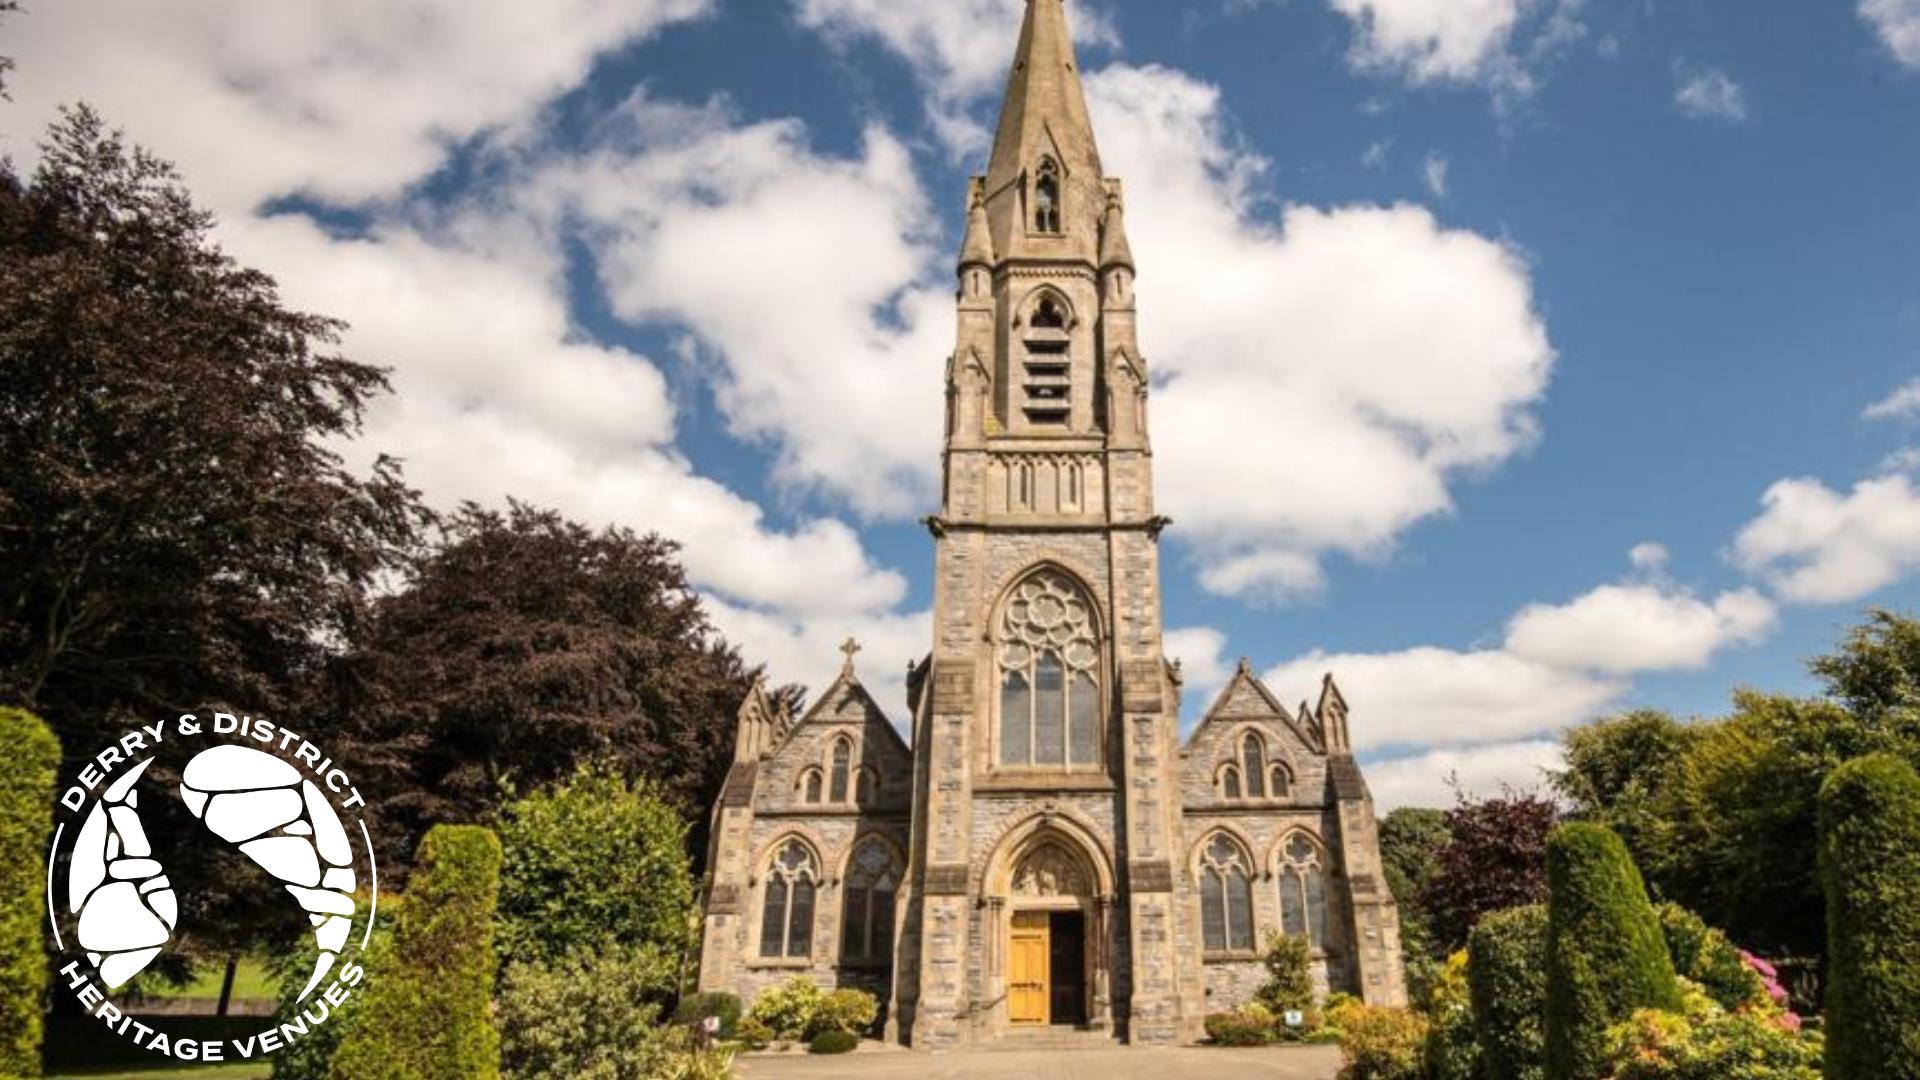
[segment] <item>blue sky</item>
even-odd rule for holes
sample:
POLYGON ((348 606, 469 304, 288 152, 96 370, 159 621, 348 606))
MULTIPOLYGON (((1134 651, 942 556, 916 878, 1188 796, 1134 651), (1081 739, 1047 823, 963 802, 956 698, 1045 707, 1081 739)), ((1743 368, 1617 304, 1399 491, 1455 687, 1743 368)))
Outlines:
MULTIPOLYGON (((1177 519, 1166 557, 1166 618, 1196 712, 1244 654, 1291 700, 1338 672, 1383 803, 1444 800, 1447 772, 1481 788, 1536 777, 1566 723, 1633 704, 1712 714, 1736 685, 1809 691, 1802 664, 1872 604, 1913 609, 1920 594, 1920 439, 1920 0, 1651 2, 1636 0, 1074 0, 1071 7, 1107 169, 1128 181, 1164 506, 1177 519)), ((0 39, 21 64, 0 115, 0 146, 22 163, 56 104, 85 98, 184 171, 237 255, 276 274, 293 302, 349 319, 353 353, 393 367, 399 389, 349 454, 396 451, 433 501, 525 499, 678 537, 726 632, 782 679, 820 680, 849 632, 868 642, 862 670, 885 698, 927 644, 933 459, 965 176, 981 167, 1023 0, 630 0, 626 3, 408 0, 280 7, 206 0, 158 11, 135 0, 65 0, 8 20, 0 39)))

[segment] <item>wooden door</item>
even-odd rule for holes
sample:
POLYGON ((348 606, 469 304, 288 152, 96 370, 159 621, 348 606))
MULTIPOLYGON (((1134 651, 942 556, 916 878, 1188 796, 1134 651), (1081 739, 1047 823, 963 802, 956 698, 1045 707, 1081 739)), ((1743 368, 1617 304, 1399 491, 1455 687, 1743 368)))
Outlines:
POLYGON ((1047 1025, 1050 1021, 1050 919, 1046 912, 1020 912, 1014 914, 1011 935, 1008 1000, 1010 1020, 1015 1025, 1047 1025))

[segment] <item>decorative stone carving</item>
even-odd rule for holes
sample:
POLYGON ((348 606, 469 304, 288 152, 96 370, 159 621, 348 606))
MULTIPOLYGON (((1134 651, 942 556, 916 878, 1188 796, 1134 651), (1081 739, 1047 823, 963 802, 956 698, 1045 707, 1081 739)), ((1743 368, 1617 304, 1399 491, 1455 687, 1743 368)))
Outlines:
POLYGON ((1056 844, 1046 843, 1029 852, 1020 862, 1013 876, 1013 891, 1015 895, 1028 898, 1078 897, 1090 895, 1091 891, 1087 877, 1080 862, 1056 844))

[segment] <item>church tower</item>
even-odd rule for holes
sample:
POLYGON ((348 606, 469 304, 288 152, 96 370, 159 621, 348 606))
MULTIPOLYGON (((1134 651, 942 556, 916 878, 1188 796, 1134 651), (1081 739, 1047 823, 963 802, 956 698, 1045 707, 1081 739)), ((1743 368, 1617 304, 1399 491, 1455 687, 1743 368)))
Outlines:
POLYGON ((1306 940, 1315 988, 1386 1006, 1406 1003, 1397 906, 1385 880, 1373 800, 1354 757, 1347 701, 1329 674, 1314 708, 1286 709, 1244 661, 1184 743, 1180 742, 1180 677, 1164 656, 1159 542, 1167 522, 1155 511, 1146 368, 1137 345, 1134 274, 1120 181, 1103 175, 1061 0, 1030 0, 987 174, 971 179, 957 279, 957 342, 947 365, 942 505, 928 523, 935 548, 933 648, 909 673, 910 744, 860 682, 852 640, 839 675, 800 717, 756 687, 739 710, 736 757, 714 807, 699 985, 751 1002, 795 978, 870 992, 886 1004, 886 1035, 925 1050, 1024 1038, 1036 1045, 1189 1042, 1203 1037, 1205 1015, 1243 1006, 1266 979, 1261 952, 1275 934, 1306 940))
POLYGON ((1182 833, 1176 678, 1162 652, 1159 539, 1166 522, 1155 514, 1146 409, 1148 382, 1136 339, 1133 260, 1126 236, 1121 182, 1103 174, 1062 0, 1030 0, 986 176, 971 180, 965 244, 958 264, 958 341, 948 367, 942 508, 928 523, 936 539, 935 638, 930 663, 915 674, 913 821, 891 1016, 901 1035, 920 1048, 967 1044, 1019 1027, 1075 1024, 1145 1043, 1173 1042, 1193 1032, 1200 1017, 1185 1014, 1174 877, 1182 833))

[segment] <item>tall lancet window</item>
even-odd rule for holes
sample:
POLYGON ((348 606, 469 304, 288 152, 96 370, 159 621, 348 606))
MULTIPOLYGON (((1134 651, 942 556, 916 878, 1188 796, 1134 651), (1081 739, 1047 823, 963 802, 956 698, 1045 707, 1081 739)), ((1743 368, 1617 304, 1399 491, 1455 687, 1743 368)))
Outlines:
POLYGON ((1203 945, 1206 952, 1249 951, 1255 948, 1251 907, 1251 860, 1240 846, 1224 834, 1216 834, 1202 852, 1199 874, 1202 905, 1203 945))
POLYGON ((902 874, 898 861, 890 848, 876 838, 862 841, 851 859, 843 888, 843 915, 841 958, 843 963, 879 963, 891 959, 896 890, 902 874))
POLYGON ((760 955, 767 958, 802 958, 810 956, 815 895, 820 876, 818 863, 809 847, 798 839, 790 839, 778 850, 766 872, 764 889, 760 955))
POLYGON ((1057 165, 1050 159, 1045 159, 1039 165, 1034 186, 1034 227, 1036 232, 1054 234, 1061 232, 1061 187, 1057 165))
POLYGON ((998 665, 1000 685, 999 761, 1002 765, 1081 768, 1099 766, 1102 754, 1100 651, 1091 602, 1082 589, 1065 575, 1048 569, 1030 576, 1013 590, 998 621, 998 665))
POLYGON ((1282 851, 1278 877, 1281 903, 1283 932, 1288 936, 1305 937, 1315 949, 1326 949, 1329 936, 1329 919, 1326 895, 1326 870, 1321 848, 1304 833, 1296 832, 1288 838, 1282 851))

